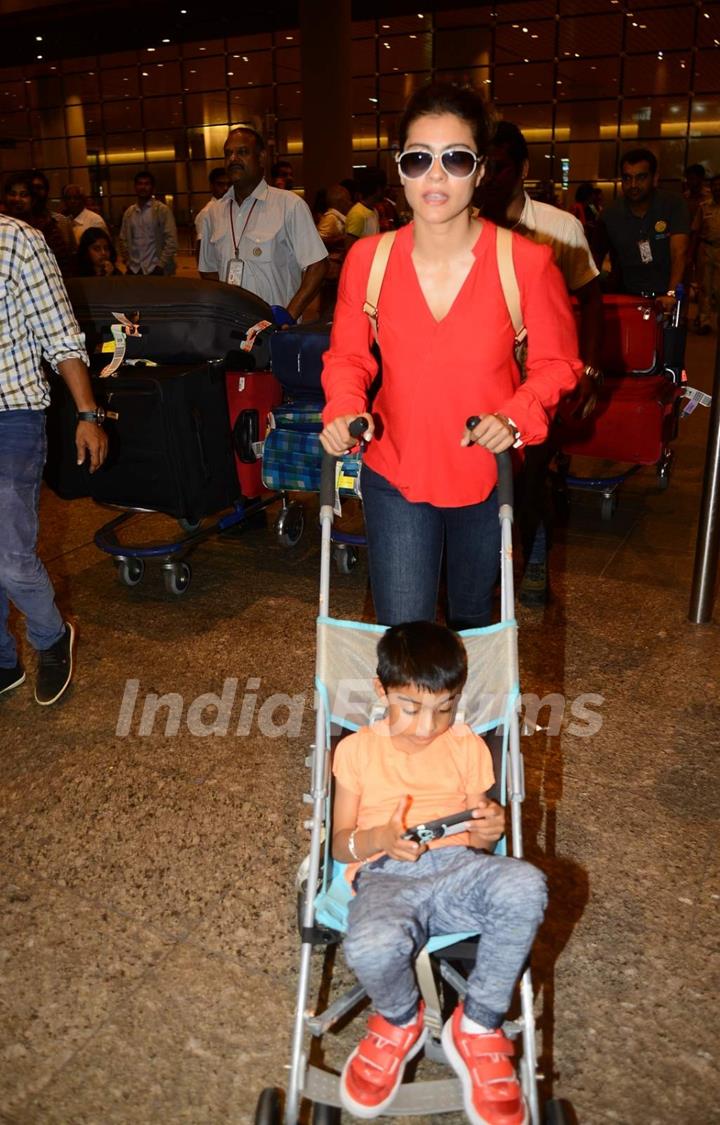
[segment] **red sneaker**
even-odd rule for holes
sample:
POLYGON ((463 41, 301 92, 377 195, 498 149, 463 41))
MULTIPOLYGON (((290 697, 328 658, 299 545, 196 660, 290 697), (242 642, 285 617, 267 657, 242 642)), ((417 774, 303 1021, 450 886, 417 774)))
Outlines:
POLYGON ((461 1030, 463 1007, 461 1003, 443 1027, 442 1043, 448 1060, 460 1079, 463 1087, 465 1113, 472 1125, 527 1125, 528 1117, 524 1100, 511 1059, 515 1053, 514 1046, 500 1029, 483 1034, 469 1034, 461 1030))
POLYGON ((340 1082, 340 1097, 343 1107, 359 1118, 369 1119, 379 1115, 390 1105, 402 1080, 406 1065, 421 1049, 427 1036, 423 1023, 423 1006, 421 1003, 416 1022, 408 1027, 399 1027, 390 1023, 377 1013, 368 1019, 367 1034, 349 1057, 342 1071, 340 1082))

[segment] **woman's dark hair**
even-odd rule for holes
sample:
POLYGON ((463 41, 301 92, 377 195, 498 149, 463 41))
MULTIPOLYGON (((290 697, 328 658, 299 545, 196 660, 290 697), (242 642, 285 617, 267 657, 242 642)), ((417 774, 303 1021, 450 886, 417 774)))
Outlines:
POLYGON ((401 118, 398 128, 400 150, 404 149, 410 127, 417 118, 430 115, 451 114, 466 122, 471 128, 478 154, 484 157, 488 148, 491 129, 488 111, 482 95, 477 91, 468 87, 457 87, 450 84, 433 83, 419 89, 410 99, 401 118))
POLYGON ((26 171, 21 171, 9 174, 4 182, 3 189, 3 196, 7 196, 11 188, 17 184, 22 184, 32 196, 32 185, 33 173, 26 171))
POLYGON ((77 272, 79 276, 86 277, 94 276, 94 267, 90 257, 90 249, 97 241, 104 241, 108 243, 110 250, 110 259, 114 268, 117 260, 117 253, 111 238, 101 227, 90 227, 83 232, 78 245, 77 258, 77 272))
POLYGON ((446 627, 428 621, 418 621, 394 626, 388 629, 378 644, 378 659, 377 674, 384 690, 412 685, 418 689, 436 693, 444 691, 457 692, 463 688, 467 678, 467 656, 463 643, 457 635, 446 627))

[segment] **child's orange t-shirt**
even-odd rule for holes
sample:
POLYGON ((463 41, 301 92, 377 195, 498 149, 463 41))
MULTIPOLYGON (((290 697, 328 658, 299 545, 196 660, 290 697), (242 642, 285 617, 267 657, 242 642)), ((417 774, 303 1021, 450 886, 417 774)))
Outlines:
MULTIPOLYGON (((492 760, 487 744, 465 724, 455 724, 427 745, 409 753, 398 747, 389 732, 387 720, 381 720, 343 739, 334 751, 333 774, 342 786, 359 797, 357 828, 362 830, 387 823, 402 798, 409 794, 411 801, 406 817, 407 827, 460 812, 467 807, 467 795, 485 793, 494 783, 492 760)), ((463 832, 431 842, 430 847, 469 845, 469 833, 463 832)), ((360 864, 350 864, 346 873, 351 881, 360 864)))

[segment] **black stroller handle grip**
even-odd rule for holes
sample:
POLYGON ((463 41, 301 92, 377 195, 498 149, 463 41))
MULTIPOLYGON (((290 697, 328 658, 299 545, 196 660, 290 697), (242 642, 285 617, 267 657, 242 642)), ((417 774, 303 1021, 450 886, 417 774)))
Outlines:
MULTIPOLYGON (((497 490, 498 500, 498 506, 508 505, 512 507, 513 503, 513 476, 511 453, 507 450, 496 455, 498 478, 497 490)), ((470 416, 466 422, 467 430, 473 430, 481 420, 479 416, 470 416)))
MULTIPOLYGON (((327 506, 333 507, 335 502, 335 473, 336 457, 323 451, 321 467, 320 492, 320 507, 327 506)), ((359 440, 368 427, 368 420, 361 416, 354 419, 348 427, 351 436, 359 440)))

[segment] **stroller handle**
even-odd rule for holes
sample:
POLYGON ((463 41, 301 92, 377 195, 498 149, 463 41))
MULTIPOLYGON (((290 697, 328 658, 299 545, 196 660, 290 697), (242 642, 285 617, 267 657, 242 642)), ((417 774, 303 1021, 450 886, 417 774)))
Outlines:
MULTIPOLYGON (((320 504, 321 508, 325 506, 333 507, 335 502, 335 473, 336 457, 323 451, 321 467, 320 494, 320 504)), ((349 429, 351 436, 359 440, 369 425, 365 417, 359 417, 349 424, 349 429)))
MULTIPOLYGON (((499 510, 504 506, 513 507, 513 475, 511 452, 507 450, 496 455, 498 479, 497 490, 499 510)), ((470 416, 466 422, 467 429, 472 430, 480 421, 480 416, 470 416)))

